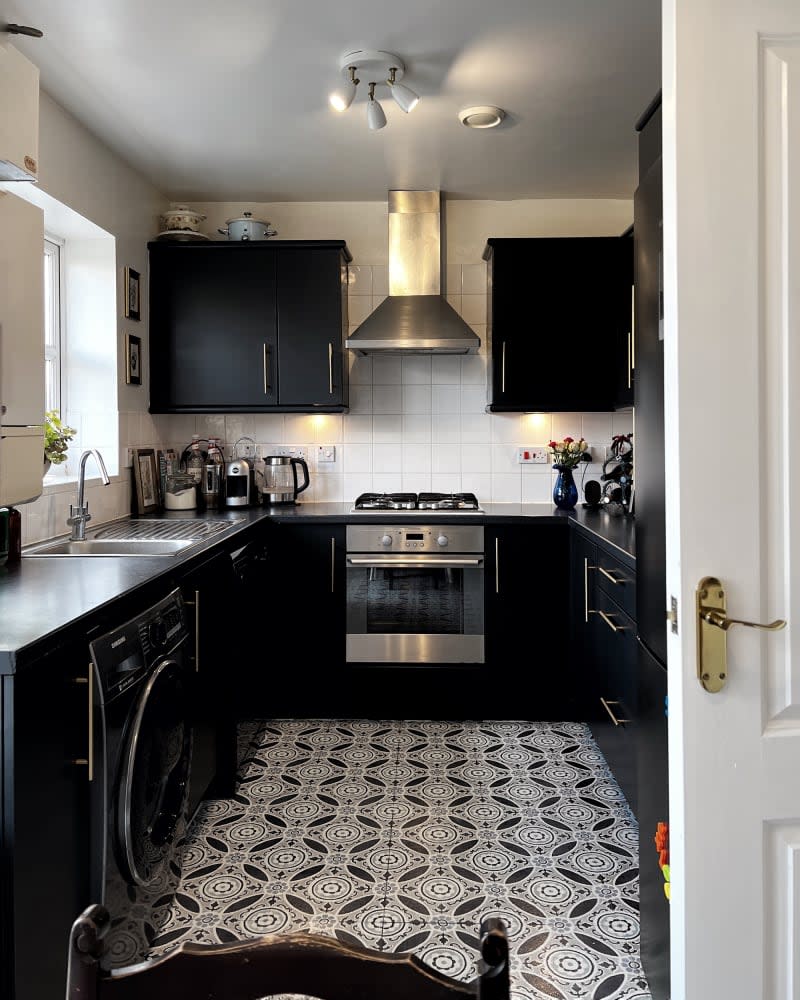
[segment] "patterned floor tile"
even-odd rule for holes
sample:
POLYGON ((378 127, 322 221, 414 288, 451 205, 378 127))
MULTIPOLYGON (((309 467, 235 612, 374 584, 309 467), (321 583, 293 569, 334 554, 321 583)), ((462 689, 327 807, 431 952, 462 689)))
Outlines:
POLYGON ((587 726, 577 723, 319 720, 266 721, 239 728, 240 775, 235 798, 206 802, 198 812, 183 845, 182 882, 175 897, 162 900, 152 916, 159 932, 150 954, 159 956, 181 941, 229 941, 262 934, 306 930, 388 951, 411 951, 442 972, 465 980, 475 976, 478 925, 485 916, 499 916, 506 922, 511 949, 512 994, 515 1000, 576 1000, 585 996, 616 1000, 650 1000, 639 960, 637 827, 635 821, 587 726))

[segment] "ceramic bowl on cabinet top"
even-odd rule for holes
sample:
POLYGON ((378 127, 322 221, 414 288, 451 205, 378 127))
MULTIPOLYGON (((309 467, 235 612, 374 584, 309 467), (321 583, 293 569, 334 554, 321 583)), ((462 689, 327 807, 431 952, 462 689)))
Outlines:
POLYGON ((163 229, 167 231, 184 230, 198 232, 199 223, 206 220, 206 215, 196 212, 186 205, 173 203, 168 210, 161 217, 163 229))

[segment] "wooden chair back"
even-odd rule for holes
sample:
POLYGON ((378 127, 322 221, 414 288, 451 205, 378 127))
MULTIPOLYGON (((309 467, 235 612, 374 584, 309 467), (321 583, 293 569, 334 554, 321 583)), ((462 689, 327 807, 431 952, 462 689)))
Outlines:
POLYGON ((477 975, 470 983, 456 980, 439 972, 408 953, 386 953, 341 942, 333 937, 304 933, 275 934, 223 945, 182 944, 161 958, 118 969, 102 969, 103 939, 110 923, 107 909, 95 904, 87 908, 73 923, 69 940, 67 1000, 257 1000, 278 994, 293 994, 328 1000, 509 1000, 508 944, 504 924, 497 918, 489 918, 481 924, 477 975))

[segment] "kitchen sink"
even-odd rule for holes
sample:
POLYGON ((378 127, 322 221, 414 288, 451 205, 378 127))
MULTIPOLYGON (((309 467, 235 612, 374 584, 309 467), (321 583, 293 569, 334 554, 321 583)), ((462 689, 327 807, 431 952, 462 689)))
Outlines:
POLYGON ((61 539, 33 547, 22 553, 27 557, 108 556, 173 556, 220 534, 233 526, 240 518, 228 518, 217 521, 209 521, 198 519, 128 519, 99 527, 87 532, 86 540, 61 539))

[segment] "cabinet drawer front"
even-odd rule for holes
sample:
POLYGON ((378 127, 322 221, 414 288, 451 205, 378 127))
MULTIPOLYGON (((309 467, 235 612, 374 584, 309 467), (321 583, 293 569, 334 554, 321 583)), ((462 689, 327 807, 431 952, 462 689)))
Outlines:
POLYGON ((600 692, 607 700, 617 703, 620 717, 631 721, 635 716, 637 697, 636 666, 637 662, 636 623, 612 600, 601 590, 597 590, 594 616, 597 635, 600 639, 605 669, 604 685, 607 693, 600 692))
POLYGON ((632 618, 636 619, 635 588, 635 572, 623 563, 598 547, 597 556, 596 583, 597 587, 609 595, 616 604, 632 618))

